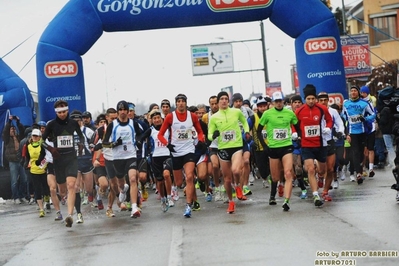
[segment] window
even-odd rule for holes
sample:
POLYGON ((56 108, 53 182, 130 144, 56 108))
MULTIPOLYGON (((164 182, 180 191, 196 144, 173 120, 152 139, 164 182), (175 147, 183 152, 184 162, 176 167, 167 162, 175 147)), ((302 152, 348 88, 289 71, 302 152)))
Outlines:
POLYGON ((379 45, 381 41, 386 40, 392 39, 392 37, 397 37, 396 20, 396 16, 388 16, 384 17, 380 17, 372 18, 372 25, 379 30, 373 30, 372 39, 371 37, 372 41, 371 45, 379 45))

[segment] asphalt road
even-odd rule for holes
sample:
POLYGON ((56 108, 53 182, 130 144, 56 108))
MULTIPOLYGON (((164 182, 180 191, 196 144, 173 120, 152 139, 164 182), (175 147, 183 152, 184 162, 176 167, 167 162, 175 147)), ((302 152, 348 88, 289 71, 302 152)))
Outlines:
MULTIPOLYGON (((283 199, 277 197, 277 206, 268 206, 269 189, 263 188, 261 180, 256 180, 255 185, 251 187, 253 193, 246 202, 237 202, 235 214, 226 214, 227 205, 220 202, 206 202, 204 196, 197 189, 201 210, 193 213, 192 218, 183 218, 184 198, 177 201, 174 207, 163 213, 155 194, 151 192, 148 201, 144 202, 142 216, 136 219, 132 219, 129 212, 117 212, 115 218, 105 217, 105 210, 99 211, 91 206, 83 206, 84 224, 73 224, 73 228, 66 228, 64 224, 54 221, 54 212, 40 219, 35 206, 23 205, 15 205, 10 201, 0 206, 0 265, 103 265, 197 265, 377 265, 399 265, 399 204, 395 199, 396 192, 390 189, 393 181, 392 173, 388 170, 377 170, 374 179, 367 178, 362 185, 350 182, 348 175, 346 181, 340 182, 340 188, 330 192, 334 201, 325 203, 322 208, 314 207, 312 199, 300 200, 300 188, 294 188, 290 212, 283 212, 281 207, 283 199)), ((62 212, 66 214, 66 206, 62 206, 62 212)))

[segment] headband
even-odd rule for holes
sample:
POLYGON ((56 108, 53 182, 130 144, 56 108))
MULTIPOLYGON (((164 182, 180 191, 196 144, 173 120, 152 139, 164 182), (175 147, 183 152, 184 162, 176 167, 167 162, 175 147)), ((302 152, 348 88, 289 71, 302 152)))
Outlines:
POLYGON ((55 111, 56 113, 64 111, 68 111, 69 107, 68 109, 68 106, 64 106, 66 107, 59 107, 55 108, 55 111))

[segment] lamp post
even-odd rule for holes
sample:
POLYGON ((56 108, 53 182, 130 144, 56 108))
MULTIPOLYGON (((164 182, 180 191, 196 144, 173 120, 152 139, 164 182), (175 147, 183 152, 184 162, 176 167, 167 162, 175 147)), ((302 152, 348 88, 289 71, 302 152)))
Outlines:
MULTIPOLYGON (((108 90, 108 86, 107 73, 107 67, 105 62, 101 61, 97 61, 96 63, 98 63, 104 66, 105 82, 106 95, 106 99, 107 107, 105 108, 109 108, 108 90)), ((104 108, 103 108, 104 110, 106 109, 104 108)))

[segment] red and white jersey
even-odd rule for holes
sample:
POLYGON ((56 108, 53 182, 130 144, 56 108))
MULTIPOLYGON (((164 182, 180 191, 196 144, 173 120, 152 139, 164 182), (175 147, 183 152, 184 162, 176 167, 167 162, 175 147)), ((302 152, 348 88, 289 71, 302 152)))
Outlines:
POLYGON ((173 119, 172 120, 172 124, 170 128, 171 132, 171 144, 175 146, 174 149, 177 152, 172 152, 173 157, 178 157, 183 156, 189 153, 194 153, 195 149, 192 129, 194 127, 192 118, 191 113, 187 111, 186 121, 180 121, 177 117, 176 112, 172 112, 173 119))
MULTIPOLYGON (((152 125, 151 130, 151 138, 153 139, 154 143, 154 150, 152 156, 153 157, 170 156, 170 152, 166 145, 163 144, 158 138, 158 136, 159 130, 155 129, 152 125)), ((165 136, 166 139, 169 139, 169 131, 166 131, 164 136, 165 136)))

